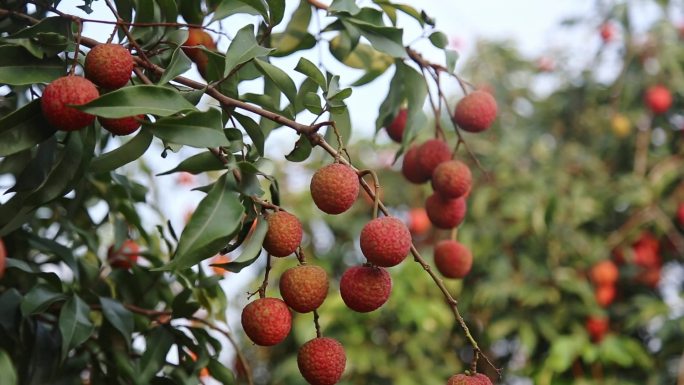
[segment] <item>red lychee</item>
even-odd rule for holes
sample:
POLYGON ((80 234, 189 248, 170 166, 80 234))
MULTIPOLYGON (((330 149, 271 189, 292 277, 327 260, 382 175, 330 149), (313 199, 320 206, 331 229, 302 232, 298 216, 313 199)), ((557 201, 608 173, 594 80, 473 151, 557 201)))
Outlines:
POLYGON ((1 280, 3 276, 5 271, 7 254, 5 246, 3 241, 0 237, 0 278, 1 280))
POLYGON ((280 278, 279 286, 281 295, 286 304, 299 313, 308 313, 318 308, 324 301, 327 295, 329 285, 327 273, 324 269, 318 266, 310 265, 304 265, 291 268, 285 271, 280 278))
POLYGON ((260 298, 248 304, 243 310, 241 316, 241 322, 244 330, 248 337, 256 344, 262 346, 271 346, 277 344, 286 338, 290 331, 291 327, 291 314, 287 305, 282 300, 275 298, 260 298))
POLYGON ((598 304, 603 307, 607 307, 609 305, 614 301, 616 294, 616 287, 613 285, 602 285, 595 288, 595 297, 598 304))
POLYGON ((592 280, 595 284, 599 286, 604 285, 613 285, 617 281, 619 273, 617 266, 613 262, 609 260, 603 260, 592 267, 590 272, 590 276, 592 280))
POLYGON ((420 207, 421 208, 414 208, 409 211, 409 221, 408 227, 410 232, 414 235, 421 235, 427 232, 431 225, 430 221, 424 208, 420 207))
POLYGON ((114 250, 114 245, 110 246, 107 253, 107 258, 110 264, 113 268, 130 269, 137 261, 139 257, 139 246, 135 241, 128 239, 123 241, 122 245, 118 249, 114 250))
POLYGON ((434 252, 434 257, 437 268, 442 275, 448 278, 462 278, 469 273, 472 266, 473 258, 469 249, 459 242, 452 240, 444 240, 437 243, 434 252))
POLYGON ((96 117, 68 106, 69 105, 80 105, 85 104, 99 97, 98 90, 92 82, 82 77, 76 76, 64 76, 53 81, 44 89, 41 100, 41 106, 43 115, 51 125, 60 130, 67 131, 74 131, 85 127, 93 123, 96 117))
POLYGON ((355 171, 350 167, 346 165, 338 163, 333 163, 322 168, 316 171, 311 180, 310 189, 312 198, 317 207, 324 212, 330 214, 339 214, 348 210, 353 204, 358 196, 360 187, 358 177, 355 171))
POLYGON ((457 198, 465 195, 470 190, 472 183, 472 176, 469 167, 463 162, 456 160, 449 160, 438 165, 435 169, 432 176, 432 188, 444 198, 457 198))
POLYGON ((378 266, 389 267, 397 265, 405 259, 410 250, 412 240, 410 232, 403 222, 397 218, 393 217, 381 217, 372 220, 365 225, 360 234, 360 245, 362 252, 369 262, 378 266))
POLYGON ((438 193, 434 193, 426 199, 425 206, 427 214, 432 224, 441 229, 449 229, 454 228, 461 224, 465 217, 467 208, 466 207, 466 202, 464 198, 448 199, 441 197, 438 193))
POLYGON ((454 120, 459 127, 464 130, 470 132, 481 132, 488 129, 494 121, 496 117, 498 107, 495 99, 490 93, 480 90, 476 90, 467 95, 460 100, 457 105, 454 114, 454 120))
POLYGON ((648 268, 661 265, 660 246, 658 239, 649 232, 645 231, 640 236, 638 240, 633 244, 634 258, 634 263, 639 266, 646 268, 648 268))
POLYGON ((309 384, 314 385, 334 385, 339 381, 344 371, 346 363, 346 357, 344 349, 341 343, 334 339, 326 337, 320 337, 311 340, 302 345, 298 351, 297 362, 300 372, 309 384))
POLYGON ((609 320, 607 317, 591 316, 586 320, 585 327, 591 338, 595 342, 600 342, 608 331, 609 329, 609 320))
POLYGON ((609 21, 602 24, 599 29, 600 35, 603 41, 607 43, 608 42, 612 41, 615 37, 617 31, 615 26, 611 21, 610 23, 609 21))
POLYGON ((431 178, 436 167, 442 163, 451 159, 451 151, 446 142, 436 139, 431 139, 419 146, 417 155, 419 167, 422 174, 427 175, 428 179, 431 178))
POLYGON ((672 104, 673 99, 670 90, 664 86, 660 85, 656 85, 648 88, 645 94, 645 102, 648 108, 656 115, 663 114, 668 111, 672 104))
POLYGON ((373 266, 355 266, 346 270, 343 274, 340 281, 340 293, 343 300, 348 307, 353 310, 359 312, 370 312, 375 310, 382 306, 388 299, 391 293, 392 283, 391 276, 384 268, 373 266))
POLYGON ((144 119, 144 115, 138 115, 136 116, 132 116, 120 118, 110 118, 98 117, 98 121, 99 121, 103 128, 115 135, 128 135, 136 131, 141 125, 140 120, 144 119))
POLYGON ((421 184, 428 181, 430 179, 431 175, 424 173, 421 168, 418 161, 418 146, 413 146, 407 150, 404 156, 402 166, 402 173, 407 180, 412 183, 417 184, 421 184))
POLYGON ((406 108, 401 108, 398 113, 390 124, 386 128, 387 133, 392 140, 398 143, 401 143, 403 139, 403 135, 407 119, 407 115, 408 111, 406 108))
POLYGON ((676 214, 677 223, 678 223, 680 227, 684 227, 684 202, 680 203, 679 203, 676 214))
POLYGON ((472 375, 468 374, 457 374, 453 376, 448 380, 447 385, 492 385, 491 380, 485 375, 480 373, 476 373, 472 375))
POLYGON ((300 244, 303 236, 303 230, 302 225, 296 216, 284 211, 278 211, 271 214, 267 217, 268 229, 264 240, 263 247, 267 252, 276 257, 283 257, 293 254, 300 244))
POLYGON ((119 44, 101 44, 91 49, 86 56, 84 66, 85 76, 100 87, 107 89, 117 89, 123 87, 130 80, 131 74, 135 65, 133 57, 127 49, 119 44))

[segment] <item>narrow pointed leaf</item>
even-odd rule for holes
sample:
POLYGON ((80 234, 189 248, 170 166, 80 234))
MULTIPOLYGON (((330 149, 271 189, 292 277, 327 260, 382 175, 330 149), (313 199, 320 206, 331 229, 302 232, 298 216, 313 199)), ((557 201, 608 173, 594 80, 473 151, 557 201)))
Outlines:
POLYGON ((88 317, 89 309, 88 305, 77 296, 75 295, 68 299, 61 310, 59 318, 59 327, 62 337, 62 346, 61 359, 64 360, 71 349, 78 346, 87 340, 90 336, 94 329, 94 326, 88 317))
POLYGON ((39 98, 6 116, 0 119, 0 157, 11 155, 30 148, 42 142, 55 133, 55 129, 49 125, 43 117, 39 98))
POLYGON ((90 172, 95 173, 100 173, 112 171, 138 159, 144 154, 151 144, 153 137, 152 133, 147 128, 143 128, 135 137, 114 150, 101 155, 93 160, 90 166, 90 172))
POLYGON ((140 85, 122 88, 106 94, 84 105, 74 107, 92 114, 109 118, 117 118, 131 116, 141 114, 151 114, 161 116, 169 116, 179 112, 195 110, 195 107, 191 104, 176 91, 172 89, 159 86, 149 85, 140 85))

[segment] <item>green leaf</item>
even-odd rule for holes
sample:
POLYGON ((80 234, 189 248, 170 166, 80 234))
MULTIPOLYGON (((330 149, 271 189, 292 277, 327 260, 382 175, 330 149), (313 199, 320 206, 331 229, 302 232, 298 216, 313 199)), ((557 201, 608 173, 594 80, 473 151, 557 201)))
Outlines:
POLYGON ((163 325, 155 328, 147 339, 147 346, 140 360, 140 365, 141 370, 139 375, 140 383, 149 383, 149 380, 165 365, 166 357, 174 342, 173 336, 163 325))
POLYGON ((306 58, 302 57, 295 68, 295 72, 296 71, 310 78, 318 84, 324 91, 327 90, 327 84, 326 79, 324 75, 317 66, 306 58))
POLYGON ((633 363, 633 358, 626 350, 622 343, 622 341, 613 335, 608 335, 601 343, 599 347, 600 354, 599 355, 602 361, 609 364, 614 363, 624 367, 630 367, 633 363))
POLYGON ((444 52, 445 52, 446 66, 449 72, 452 73, 456 70, 455 69, 456 63, 459 56, 458 52, 453 50, 445 49, 444 52))
POLYGON ((40 59, 53 56, 65 50, 70 40, 73 41, 72 30, 72 20, 65 17, 55 16, 46 18, 36 24, 21 30, 16 33, 4 38, 0 38, 0 42, 5 42, 23 47, 31 53, 35 57, 40 59))
POLYGON ((294 106, 297 92, 296 86, 293 80, 289 77, 285 71, 267 62, 257 59, 255 62, 256 67, 276 85, 288 99, 293 106, 294 106))
POLYGON ((286 7, 286 0, 266 0, 269 8, 270 14, 270 19, 269 23, 271 27, 277 26, 282 20, 284 16, 284 12, 286 7))
POLYGON ((126 117, 141 114, 151 114, 161 116, 169 116, 184 111, 192 111, 196 108, 191 104, 176 91, 172 89, 159 86, 149 85, 139 85, 126 87, 106 94, 84 105, 74 107, 78 109, 92 114, 109 118, 115 118, 126 117))
POLYGON ((445 48, 448 44, 448 40, 447 36, 443 33, 438 31, 432 33, 429 37, 429 39, 434 46, 438 48, 445 48))
POLYGON ((330 6, 329 5, 328 11, 332 13, 346 13, 350 15, 354 15, 358 14, 361 10, 356 4, 356 0, 334 0, 330 6))
POLYGON ((585 341, 572 336, 562 336, 553 341, 549 355, 544 364, 558 373, 566 371, 572 364, 578 356, 585 341))
POLYGON ((48 83, 55 79, 65 75, 65 65, 58 57, 41 60, 30 54, 23 47, 13 46, 0 46, 0 84, 17 85, 27 85, 39 83, 48 83))
POLYGON ((362 35, 369 40, 374 48, 391 56, 398 58, 402 58, 406 57, 406 50, 402 43, 403 30, 397 28, 374 25, 357 19, 349 19, 349 22, 358 27, 362 35))
POLYGON ((47 123, 41 112, 40 99, 36 99, 30 103, 0 119, 0 157, 11 155, 33 147, 51 136, 55 133, 55 129, 47 123))
POLYGON ((232 371, 227 368, 214 358, 210 358, 208 365, 208 370, 212 377, 219 381, 223 385, 231 385, 235 383, 235 379, 232 371))
MULTIPOLYGON (((338 111, 332 111, 330 114, 330 119, 336 123, 337 130, 340 135, 342 139, 345 143, 349 143, 350 138, 352 131, 351 127, 351 123, 349 111, 347 108, 345 108, 338 111)), ((329 127, 327 131, 325 136, 327 141, 332 144, 338 144, 338 140, 335 134, 333 127, 329 127)))
POLYGON ((221 118, 221 112, 216 109, 212 108, 205 112, 197 111, 191 112, 182 117, 172 117, 162 118, 153 123, 151 121, 143 124, 150 129, 155 136, 167 142, 191 146, 201 148, 221 146, 230 146, 230 143, 225 136, 223 132, 223 122, 221 118))
POLYGON ((44 284, 40 284, 33 287, 24 297, 21 306, 22 313, 25 317, 45 311, 48 307, 54 303, 65 299, 67 297, 61 292, 55 291, 52 287, 44 284))
POLYGON ((215 171, 225 169, 226 167, 215 155, 208 151, 205 151, 185 159, 174 168, 165 172, 158 174, 158 176, 171 174, 177 172, 187 172, 195 175, 207 171, 215 171))
POLYGON ((313 92, 307 92, 304 98, 304 105, 307 110, 316 115, 321 115, 324 111, 322 106, 322 101, 319 95, 313 92))
POLYGON ((427 97, 428 89, 424 78, 418 71, 407 65, 401 62, 397 62, 397 71, 403 72, 402 79, 403 79, 404 95, 408 102, 407 122, 404 130, 403 141, 403 145, 407 146, 409 142, 427 123, 427 118, 423 110, 423 106, 427 97))
POLYGON ((16 371, 12 362, 12 359, 6 351, 0 349, 0 383, 8 385, 18 385, 18 380, 16 371))
POLYGON ((245 130, 251 139, 258 152, 260 156, 264 155, 265 136, 260 127, 254 120, 249 117, 233 112, 232 115, 240 124, 245 130))
POLYGON ((262 217, 258 217, 255 230, 242 246, 242 251, 239 257, 230 262, 221 264, 212 264, 211 266, 219 267, 235 273, 241 272, 241 270, 255 262, 261 254, 262 247, 268 228, 268 222, 262 217))
POLYGON ((310 23, 312 14, 311 5, 305 0, 301 0, 299 5, 292 14, 284 32, 272 34, 271 39, 271 46, 277 49, 272 56, 285 56, 290 54, 299 50, 308 49, 316 45, 316 38, 307 31, 310 23))
POLYGON ((387 0, 374 0, 374 4, 375 3, 381 6, 384 11, 391 17, 389 9, 393 9, 398 10, 413 18, 420 23, 421 27, 425 25, 425 21, 423 15, 418 11, 414 8, 408 5, 392 3, 391 1, 387 0))
POLYGON ((111 151, 101 155, 93 160, 90 165, 90 172, 97 173, 109 172, 117 169, 140 158, 144 154, 151 144, 153 137, 152 133, 146 128, 142 128, 136 136, 119 147, 111 151))
POLYGON ((160 78, 158 84, 163 85, 167 83, 176 77, 182 74, 191 69, 192 65, 192 62, 183 51, 180 46, 175 49, 173 53, 170 61, 164 72, 160 78))
POLYGON ((227 244, 234 233, 238 230, 244 213, 244 209, 225 173, 214 185, 206 196, 200 203, 191 218, 180 238, 176 252, 171 262, 164 267, 165 270, 175 269, 180 270, 190 267, 214 255, 227 244))
POLYGON ((285 156, 286 159, 293 162, 301 162, 307 159, 310 155, 312 151, 312 146, 308 138, 304 135, 300 135, 300 136, 291 152, 285 156))
POLYGON ((127 342, 130 343, 130 339, 134 329, 134 321, 133 314, 120 303, 120 302, 110 298, 100 297, 100 302, 103 314, 105 318, 113 327, 119 331, 127 342))
POLYGON ((243 13, 254 15, 258 15, 261 13, 259 11, 244 2, 240 0, 222 0, 220 4, 216 8, 213 16, 211 22, 224 19, 229 16, 236 14, 243 13))
POLYGON ((61 310, 58 323, 62 338, 62 351, 61 358, 63 362, 66 359, 68 352, 73 348, 78 346, 87 340, 93 332, 94 327, 88 316, 90 310, 87 304, 76 295, 68 299, 61 310))
POLYGON ((227 76, 236 67, 241 64, 259 57, 268 55, 273 50, 259 45, 254 34, 254 26, 249 24, 239 30, 230 45, 225 56, 225 61, 224 76, 227 76))

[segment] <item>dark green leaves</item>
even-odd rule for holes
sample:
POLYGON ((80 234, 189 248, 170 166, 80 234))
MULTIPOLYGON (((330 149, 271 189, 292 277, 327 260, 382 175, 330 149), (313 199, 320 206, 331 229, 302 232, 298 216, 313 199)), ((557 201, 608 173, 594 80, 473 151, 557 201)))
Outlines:
POLYGON ((41 60, 30 54, 22 47, 14 46, 0 46, 0 84, 19 85, 27 85, 39 83, 48 83, 57 78, 65 75, 65 64, 58 58, 45 59, 41 60))
POLYGON ((220 110, 214 109, 210 109, 205 112, 194 111, 189 113, 182 117, 172 117, 162 118, 153 123, 144 123, 145 127, 149 128, 155 136, 167 142, 186 145, 200 148, 222 146, 229 146, 230 143, 223 132, 223 123, 220 110))
POLYGON ((177 47, 173 53, 170 61, 163 74, 158 82, 159 85, 163 85, 167 83, 174 78, 184 73, 190 69, 192 65, 191 61, 180 47, 177 47))
POLYGON ((101 155, 93 160, 90 166, 90 172, 95 173, 99 173, 112 171, 127 164, 136 160, 142 156, 149 147, 153 138, 153 134, 146 128, 142 128, 136 136, 119 147, 107 153, 101 155))
POLYGON ((258 217, 256 227, 247 242, 242 245, 242 254, 235 260, 228 263, 212 265, 215 266, 220 267, 232 272, 237 273, 246 267, 254 263, 261 253, 263 243, 268 227, 268 222, 262 217, 258 217))
POLYGON ((158 174, 159 175, 167 175, 176 172, 187 172, 193 174, 198 174, 202 172, 220 170, 226 167, 215 155, 210 152, 206 151, 187 158, 184 160, 174 168, 168 171, 158 174))
POLYGON ((72 41, 72 37, 71 19, 56 16, 43 19, 38 23, 7 37, 0 38, 0 42, 3 42, 23 47, 35 57, 41 59, 47 57, 54 56, 65 49, 69 41, 72 41))
POLYGON ((311 48, 316 44, 316 40, 314 36, 308 32, 308 29, 312 15, 311 6, 306 0, 301 0, 299 6, 293 13, 288 23, 284 32, 271 34, 271 45, 277 49, 272 56, 285 56, 297 51, 311 48))
POLYGON ((268 55, 273 50, 259 45, 254 34, 254 27, 251 25, 247 25, 239 30, 228 49, 225 56, 225 62, 224 77, 229 74, 239 65, 255 58, 268 55))
POLYGON ((88 339, 94 329, 94 327, 88 316, 90 310, 87 304, 76 295, 68 299, 62 308, 59 317, 59 327, 62 337, 62 350, 61 359, 64 360, 68 354, 69 350, 79 345, 88 339))
POLYGON ((149 383, 149 380, 164 366, 166 357, 174 342, 173 335, 164 327, 157 327, 152 332, 147 341, 147 346, 140 361, 140 373, 139 375, 140 383, 149 383))
POLYGON ((43 117, 39 98, 8 115, 0 119, 0 157, 7 156, 35 146, 54 134, 55 129, 51 127, 43 117))
POLYGON ((437 31, 430 34, 429 39, 434 46, 438 48, 445 48, 448 43, 448 39, 447 37, 444 33, 437 31))
POLYGON ((100 302, 102 307, 102 311, 105 318, 114 328, 120 332, 126 341, 129 341, 134 329, 134 323, 133 314, 119 302, 113 299, 102 297, 100 297, 100 302))
POLYGON ((158 86, 145 85, 127 87, 108 93, 84 105, 75 107, 81 110, 97 115, 109 118, 117 118, 131 116, 141 114, 152 114, 160 116, 169 116, 182 111, 189 111, 196 108, 177 92, 172 89, 158 86))
POLYGON ((289 77, 285 71, 267 62, 256 59, 255 64, 259 70, 261 72, 266 76, 279 88, 292 104, 294 105, 297 91, 294 81, 289 77))
POLYGON ((25 296, 22 302, 21 307, 22 315, 27 316, 42 312, 54 303, 65 299, 65 295, 59 291, 55 291, 53 287, 41 284, 33 287, 25 296))
POLYGON ((324 90, 327 90, 327 84, 326 79, 324 75, 317 66, 306 58, 302 57, 295 68, 295 71, 299 72, 310 78, 324 90))

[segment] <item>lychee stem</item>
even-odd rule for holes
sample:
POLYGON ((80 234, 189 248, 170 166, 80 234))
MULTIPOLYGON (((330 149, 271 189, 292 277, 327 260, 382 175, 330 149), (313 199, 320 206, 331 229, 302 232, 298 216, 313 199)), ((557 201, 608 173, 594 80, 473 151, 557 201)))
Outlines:
POLYGON ((317 338, 323 337, 322 336, 321 328, 320 326, 319 319, 319 315, 317 310, 316 308, 313 312, 314 318, 314 322, 316 333, 317 338))
POLYGON ((365 175, 371 175, 373 179, 374 183, 374 189, 375 193, 372 195, 370 194, 368 195, 374 199, 372 217, 374 219, 378 217, 378 210, 380 202, 379 196, 380 198, 379 190, 381 187, 377 174, 372 170, 369 169, 359 170, 358 174, 361 181, 365 175))
POLYGON ((295 254, 298 260, 300 265, 302 265, 302 266, 307 264, 306 259, 306 258, 302 249, 300 245, 295 252, 295 254))

